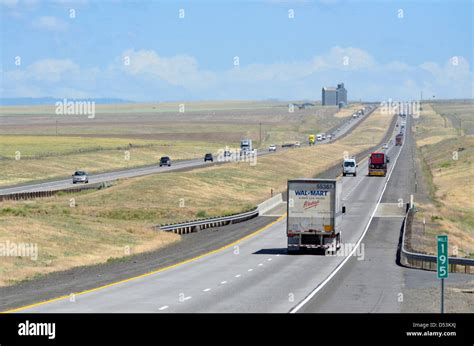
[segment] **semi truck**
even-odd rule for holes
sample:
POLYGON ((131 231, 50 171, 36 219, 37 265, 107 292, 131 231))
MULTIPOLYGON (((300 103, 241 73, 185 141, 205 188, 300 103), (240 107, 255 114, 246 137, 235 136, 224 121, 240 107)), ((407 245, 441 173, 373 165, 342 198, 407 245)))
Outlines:
POLYGON ((243 155, 248 155, 252 153, 253 153, 252 139, 242 139, 240 145, 240 154, 243 155))
POLYGON ((395 140, 395 145, 397 146, 401 146, 403 142, 403 133, 400 133, 396 135, 395 140))
POLYGON ((287 247, 288 253, 296 253, 301 250, 310 249, 315 249, 324 250, 326 253, 331 252, 335 252, 341 247, 341 228, 342 216, 345 212, 345 208, 342 204, 342 186, 340 180, 326 179, 298 179, 288 181, 287 190, 287 247))
POLYGON ((368 175, 371 176, 383 176, 385 177, 387 172, 387 168, 388 158, 386 154, 382 152, 374 152, 369 155, 368 169, 368 175))
POLYGON ((316 135, 313 134, 309 135, 308 140, 308 142, 310 146, 315 144, 315 136, 316 135))

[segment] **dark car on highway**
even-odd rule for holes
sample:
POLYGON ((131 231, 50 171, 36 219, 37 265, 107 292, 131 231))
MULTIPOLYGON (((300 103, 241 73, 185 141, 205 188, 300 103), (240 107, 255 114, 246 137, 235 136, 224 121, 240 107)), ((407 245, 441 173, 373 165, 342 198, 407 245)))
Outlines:
POLYGON ((160 167, 162 166, 166 166, 170 167, 171 165, 171 161, 169 157, 165 156, 163 157, 162 158, 161 156, 159 165, 160 167))
POLYGON ((213 155, 211 153, 207 153, 206 155, 205 153, 204 162, 209 161, 213 162, 213 155))

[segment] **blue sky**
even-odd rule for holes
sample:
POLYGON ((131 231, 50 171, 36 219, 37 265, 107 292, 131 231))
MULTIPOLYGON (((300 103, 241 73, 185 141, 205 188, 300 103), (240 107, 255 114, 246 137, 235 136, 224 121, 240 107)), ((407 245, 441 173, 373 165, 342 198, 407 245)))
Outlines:
POLYGON ((1 0, 1 97, 55 97, 79 98, 110 97, 141 101, 236 99, 302 99, 319 100, 322 86, 345 82, 351 100, 416 99, 422 90, 425 97, 450 98, 472 97, 473 83, 473 1, 287 1, 281 0, 251 1, 135 1, 1 0), (180 9, 184 10, 184 18, 180 18, 180 9))

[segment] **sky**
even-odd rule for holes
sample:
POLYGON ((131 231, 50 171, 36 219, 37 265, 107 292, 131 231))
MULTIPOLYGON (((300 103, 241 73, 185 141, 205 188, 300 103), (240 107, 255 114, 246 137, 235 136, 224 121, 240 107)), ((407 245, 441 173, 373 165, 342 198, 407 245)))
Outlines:
POLYGON ((45 0, 0 0, 1 22, 0 97, 117 98, 134 101, 228 100, 237 99, 321 100, 321 87, 345 83, 349 100, 379 101, 420 99, 422 92, 424 99, 473 98, 473 1, 420 1, 345 1, 341 0, 297 1, 276 0, 248 1, 187 1, 45 0))

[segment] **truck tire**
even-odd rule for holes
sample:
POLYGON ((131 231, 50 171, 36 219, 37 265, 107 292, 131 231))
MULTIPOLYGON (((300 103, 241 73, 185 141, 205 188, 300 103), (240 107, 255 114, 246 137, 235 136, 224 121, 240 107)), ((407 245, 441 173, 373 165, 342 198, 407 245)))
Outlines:
POLYGON ((346 173, 343 173, 344 178, 346 175, 346 173))
POLYGON ((354 173, 353 176, 356 177, 357 175, 357 173, 354 173))

